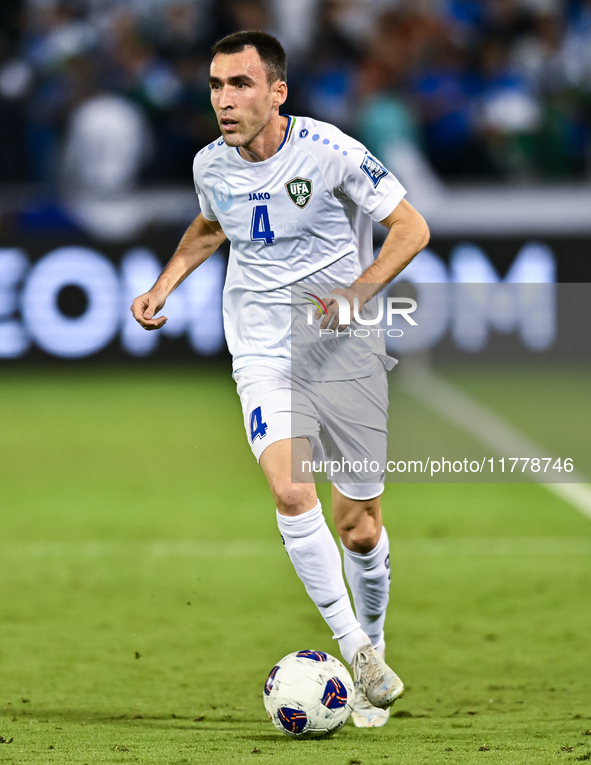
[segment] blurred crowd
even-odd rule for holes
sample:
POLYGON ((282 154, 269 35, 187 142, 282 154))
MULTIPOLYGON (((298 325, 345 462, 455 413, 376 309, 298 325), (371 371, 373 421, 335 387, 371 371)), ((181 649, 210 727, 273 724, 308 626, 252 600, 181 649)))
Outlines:
POLYGON ((207 79, 210 47, 217 38, 238 29, 262 29, 278 35, 288 49, 290 95, 285 111, 310 115, 334 123, 361 140, 379 156, 398 142, 416 146, 445 180, 502 180, 521 183, 588 179, 591 175, 591 0, 301 0, 297 5, 291 0, 2 0, 0 15, 0 182, 33 181, 55 186, 70 174, 83 184, 101 183, 100 173, 111 163, 110 175, 103 185, 130 183, 137 167, 144 183, 189 183, 193 154, 220 134, 209 102, 207 79))

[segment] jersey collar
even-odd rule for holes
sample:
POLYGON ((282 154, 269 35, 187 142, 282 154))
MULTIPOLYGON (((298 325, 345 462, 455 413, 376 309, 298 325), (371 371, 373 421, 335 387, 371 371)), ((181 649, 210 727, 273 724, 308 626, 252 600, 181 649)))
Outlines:
POLYGON ((293 118, 289 115, 280 115, 288 117, 288 123, 286 127, 285 134, 283 140, 278 148, 277 153, 282 149, 285 144, 289 139, 295 123, 295 118, 293 118))

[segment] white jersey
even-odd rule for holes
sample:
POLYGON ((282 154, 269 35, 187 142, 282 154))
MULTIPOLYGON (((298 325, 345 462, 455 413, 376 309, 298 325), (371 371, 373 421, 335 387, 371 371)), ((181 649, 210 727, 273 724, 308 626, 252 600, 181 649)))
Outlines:
MULTIPOLYGON (((201 150, 195 157, 193 168, 195 185, 202 213, 206 219, 219 222, 231 245, 224 295, 224 324, 235 372, 250 363, 265 361, 282 367, 291 361, 291 287, 299 283, 350 284, 373 263, 372 220, 381 221, 389 215, 404 197, 405 190, 393 175, 368 153, 364 146, 332 125, 307 118, 289 117, 285 138, 275 155, 261 162, 243 160, 237 148, 228 146, 220 139, 201 150)), ((346 375, 337 373, 336 378, 345 379, 346 375)), ((377 345, 378 356, 384 340, 377 345)))

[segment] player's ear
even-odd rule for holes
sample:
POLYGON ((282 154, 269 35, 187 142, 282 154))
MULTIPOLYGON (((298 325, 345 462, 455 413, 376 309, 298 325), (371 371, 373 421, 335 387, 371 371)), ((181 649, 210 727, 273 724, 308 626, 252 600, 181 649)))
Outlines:
POLYGON ((274 98, 276 105, 280 106, 286 101, 288 92, 287 88, 287 84, 283 81, 277 81, 273 86, 274 94, 274 98))

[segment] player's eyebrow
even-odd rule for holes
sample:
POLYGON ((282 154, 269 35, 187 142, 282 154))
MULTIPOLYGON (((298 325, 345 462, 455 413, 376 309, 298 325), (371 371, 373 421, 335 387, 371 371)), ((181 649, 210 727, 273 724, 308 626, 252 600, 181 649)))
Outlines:
MULTIPOLYGON (((254 84, 255 80, 251 77, 245 74, 241 75, 236 75, 228 78, 227 80, 228 84, 232 85, 236 84, 240 82, 245 82, 254 84)), ((222 80, 218 77, 210 76, 208 80, 210 85, 213 84, 222 84, 222 80)))

